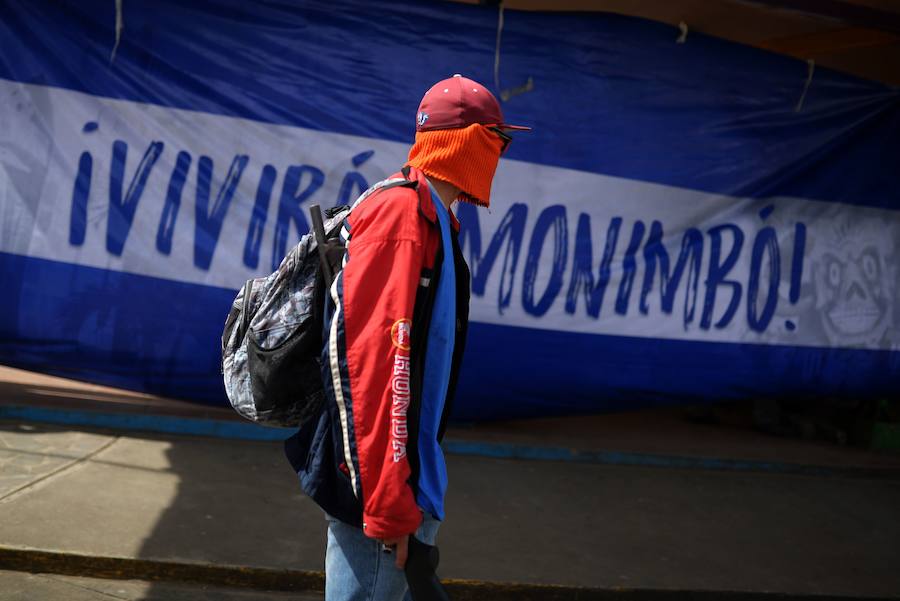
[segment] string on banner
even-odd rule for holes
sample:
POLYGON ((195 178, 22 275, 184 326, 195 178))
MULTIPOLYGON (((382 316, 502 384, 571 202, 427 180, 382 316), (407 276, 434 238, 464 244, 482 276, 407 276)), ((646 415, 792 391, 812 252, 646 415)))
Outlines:
POLYGON ((815 62, 812 58, 807 60, 808 70, 807 76, 802 93, 795 108, 795 112, 801 112, 806 95, 812 81, 815 68, 815 62))
POLYGON ((502 89, 500 83, 500 51, 503 27, 504 27, 504 8, 502 0, 498 5, 498 16, 497 31, 495 49, 494 72, 494 88, 503 102, 507 101, 512 97, 534 90, 534 84, 533 78, 529 76, 524 84, 513 88, 506 89, 502 89))
POLYGON ((120 42, 122 32, 124 28, 123 9, 122 0, 115 0, 115 9, 116 13, 115 18, 115 43, 110 56, 110 65, 114 62, 120 42))

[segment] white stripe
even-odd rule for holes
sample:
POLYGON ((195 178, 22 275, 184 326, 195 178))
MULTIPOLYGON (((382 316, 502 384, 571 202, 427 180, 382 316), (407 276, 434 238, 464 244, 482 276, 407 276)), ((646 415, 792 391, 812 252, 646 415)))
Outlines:
POLYGON ((339 410, 342 430, 345 461, 349 471, 354 495, 358 497, 357 488, 357 477, 349 443, 349 431, 347 411, 343 393, 338 355, 337 334, 337 326, 341 312, 341 307, 337 289, 339 275, 331 285, 331 295, 336 306, 330 329, 329 340, 329 352, 332 380, 336 400, 339 410))

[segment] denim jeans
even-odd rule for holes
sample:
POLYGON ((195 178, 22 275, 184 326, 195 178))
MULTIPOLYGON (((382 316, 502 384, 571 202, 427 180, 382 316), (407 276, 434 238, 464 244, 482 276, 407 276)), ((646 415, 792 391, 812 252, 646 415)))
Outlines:
MULTIPOLYGON (((395 554, 383 552, 381 543, 364 535, 362 530, 326 515, 328 522, 328 534, 325 566, 326 576, 325 601, 401 601, 410 599, 404 571, 395 567, 395 554)), ((414 535, 421 541, 433 546, 440 522, 426 513, 424 521, 414 535)))

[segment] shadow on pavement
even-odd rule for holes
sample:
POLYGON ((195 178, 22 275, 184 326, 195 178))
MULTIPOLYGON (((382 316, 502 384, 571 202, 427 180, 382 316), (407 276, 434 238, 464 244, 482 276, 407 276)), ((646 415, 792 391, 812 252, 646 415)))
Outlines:
MULTIPOLYGON (((136 556, 151 559, 162 558, 227 565, 321 571, 324 564, 325 527, 322 512, 301 493, 295 477, 278 444, 241 441, 213 441, 196 438, 179 440, 164 450, 170 472, 179 480, 171 501, 157 519, 152 531, 143 542, 136 556)), ((156 599, 156 588, 166 589, 161 585, 151 585, 145 599, 156 599)))

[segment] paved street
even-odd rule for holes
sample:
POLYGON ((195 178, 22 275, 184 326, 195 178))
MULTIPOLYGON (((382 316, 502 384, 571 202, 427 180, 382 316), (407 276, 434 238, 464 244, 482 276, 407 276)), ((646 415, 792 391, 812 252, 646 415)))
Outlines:
MULTIPOLYGON (((451 487, 447 503, 448 519, 440 535, 442 578, 602 587, 708 590, 771 591, 800 594, 891 595, 900 590, 900 521, 900 482, 894 478, 811 476, 495 459, 449 456, 451 487)), ((2 485, 0 498, 0 545, 101 555, 318 571, 323 565, 324 525, 321 512, 301 494, 278 444, 131 433, 127 435, 45 425, 0 422, 2 485)), ((151 584, 146 595, 156 594, 157 584, 151 584)))

